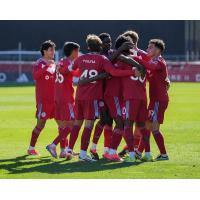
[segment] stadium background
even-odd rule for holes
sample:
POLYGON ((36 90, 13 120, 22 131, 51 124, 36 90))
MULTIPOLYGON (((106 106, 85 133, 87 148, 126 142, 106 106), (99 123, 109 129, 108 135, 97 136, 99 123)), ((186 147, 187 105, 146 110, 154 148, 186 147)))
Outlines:
POLYGON ((138 32, 140 37, 139 46, 142 49, 146 49, 149 39, 154 38, 162 38, 166 43, 166 49, 164 56, 168 62, 169 73, 171 81, 200 82, 200 65, 198 61, 200 54, 200 21, 172 21, 168 20, 164 21, 134 21, 130 20, 124 21, 98 21, 92 20, 90 21, 0 21, 1 32, 0 33, 0 84, 20 83, 20 84, 33 82, 31 74, 33 62, 40 56, 38 50, 42 42, 48 39, 55 41, 57 48, 56 61, 62 56, 62 46, 65 41, 73 41, 78 42, 81 46, 81 50, 83 53, 87 51, 86 49, 85 40, 87 34, 92 33, 98 34, 102 32, 106 32, 110 33, 113 39, 113 44, 116 37, 125 30, 132 29, 138 32))

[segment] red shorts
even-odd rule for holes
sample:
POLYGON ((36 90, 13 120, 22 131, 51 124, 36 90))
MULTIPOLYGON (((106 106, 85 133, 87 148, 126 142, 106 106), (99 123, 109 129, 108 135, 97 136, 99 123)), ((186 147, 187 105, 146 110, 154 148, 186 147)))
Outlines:
POLYGON ((122 98, 115 96, 117 97, 109 96, 105 96, 104 99, 107 106, 109 110, 109 112, 112 118, 115 119, 118 117, 116 116, 122 116, 122 110, 123 102, 122 98))
POLYGON ((68 121, 73 120, 75 119, 74 110, 74 104, 72 103, 67 102, 65 103, 61 103, 55 102, 55 119, 57 120, 68 121))
POLYGON ((99 102, 100 104, 102 103, 98 101, 100 100, 75 100, 75 108, 74 106, 75 114, 75 119, 78 120, 85 120, 83 119, 90 120, 96 120, 94 119, 99 118, 99 102))
POLYGON ((152 122, 156 122, 156 121, 160 124, 162 124, 164 120, 164 115, 166 108, 167 110, 168 105, 168 101, 150 101, 148 108, 148 120, 152 122))
POLYGON ((39 119, 43 119, 45 120, 54 118, 55 114, 55 108, 54 103, 50 104, 46 103, 38 103, 36 106, 36 118, 39 119))
POLYGON ((125 102, 126 114, 125 118, 131 120, 129 121, 139 122, 137 123, 144 122, 147 120, 147 101, 143 100, 135 99, 129 99, 131 100, 126 100, 125 102))

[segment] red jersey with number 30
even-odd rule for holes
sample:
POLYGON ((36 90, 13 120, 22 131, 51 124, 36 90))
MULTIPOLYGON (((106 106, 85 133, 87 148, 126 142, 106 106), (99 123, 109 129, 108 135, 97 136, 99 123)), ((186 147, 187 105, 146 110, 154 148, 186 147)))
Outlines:
MULTIPOLYGON (((122 79, 123 89, 123 94, 124 100, 135 99, 143 100, 147 100, 146 89, 146 76, 144 77, 128 76, 130 77, 125 77, 122 79)), ((123 63, 124 69, 128 69, 133 68, 130 65, 123 63)), ((134 58, 136 57, 134 56, 130 56, 134 58)))
POLYGON ((51 61, 47 61, 42 58, 41 58, 35 62, 33 69, 33 78, 35 81, 36 102, 37 104, 46 103, 50 104, 54 103, 54 92, 55 76, 55 72, 56 66, 53 60, 51 61))
POLYGON ((74 97, 73 80, 73 73, 68 71, 68 68, 73 64, 71 60, 68 58, 62 58, 59 63, 58 66, 58 68, 56 72, 55 89, 55 100, 56 102, 67 103, 65 102, 73 103, 74 101, 74 97))

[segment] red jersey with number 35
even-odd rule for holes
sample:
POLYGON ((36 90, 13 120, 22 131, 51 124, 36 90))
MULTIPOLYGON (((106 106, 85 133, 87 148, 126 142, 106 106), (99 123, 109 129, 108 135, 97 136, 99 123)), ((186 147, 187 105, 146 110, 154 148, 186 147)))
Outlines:
MULTIPOLYGON (((100 73, 106 71, 110 71, 108 70, 113 69, 113 65, 112 64, 105 56, 95 53, 89 53, 83 55, 76 59, 76 60, 73 67, 74 70, 79 69, 80 74, 80 78, 90 78, 96 76, 100 73)), ((81 100, 90 100, 94 99, 98 100, 103 98, 103 87, 102 80, 98 80, 84 85, 78 85, 76 93, 76 99, 81 100)))
POLYGON ((73 80, 73 72, 69 72, 68 69, 73 64, 71 60, 68 58, 62 58, 59 63, 58 66, 58 68, 56 72, 55 89, 55 102, 66 103, 66 102, 73 103, 74 101, 74 97, 73 80))
POLYGON ((49 104, 54 103, 54 92, 55 76, 55 72, 56 66, 53 60, 51 61, 47 61, 42 58, 41 58, 35 62, 33 69, 33 78, 35 81, 36 102, 38 104, 44 103, 48 103, 49 104))

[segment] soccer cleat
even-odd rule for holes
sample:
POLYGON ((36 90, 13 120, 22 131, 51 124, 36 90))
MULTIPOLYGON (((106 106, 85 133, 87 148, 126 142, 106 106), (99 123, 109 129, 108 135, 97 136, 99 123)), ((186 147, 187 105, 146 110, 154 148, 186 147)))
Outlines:
POLYGON ((149 156, 143 156, 141 160, 145 162, 153 162, 154 160, 153 161, 153 156, 151 155, 149 156))
POLYGON ((52 147, 51 144, 46 146, 47 151, 51 154, 52 157, 57 158, 57 156, 56 147, 52 147))
POLYGON ((84 157, 79 156, 79 160, 81 161, 88 162, 94 162, 98 161, 94 159, 87 155, 84 157))
POLYGON ((97 152, 95 151, 97 150, 94 150, 90 149, 90 152, 91 158, 95 160, 99 160, 99 156, 97 152))
POLYGON ((136 150, 135 153, 135 155, 136 159, 141 160, 142 158, 142 154, 136 150))
POLYGON ((102 156, 105 160, 106 158, 107 157, 109 153, 108 152, 104 152, 106 153, 102 153, 104 154, 102 156))
POLYGON ((125 158, 128 152, 128 150, 127 149, 123 149, 122 151, 118 153, 119 157, 123 158, 124 156, 125 158))
POLYGON ((34 149, 30 150, 28 150, 27 153, 28 155, 37 156, 40 154, 34 149))
POLYGON ((106 159, 110 161, 123 162, 123 159, 119 157, 119 155, 118 154, 114 154, 110 155, 111 154, 106 154, 104 155, 105 159, 106 159))
POLYGON ((61 151, 60 154, 59 158, 66 158, 66 153, 67 155, 66 151, 61 151))
POLYGON ((124 158, 124 162, 135 163, 136 161, 136 157, 134 156, 135 157, 131 157, 128 155, 124 158))
POLYGON ((158 155, 155 159, 155 161, 160 161, 169 160, 169 159, 168 155, 164 156, 162 155, 158 155))

